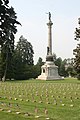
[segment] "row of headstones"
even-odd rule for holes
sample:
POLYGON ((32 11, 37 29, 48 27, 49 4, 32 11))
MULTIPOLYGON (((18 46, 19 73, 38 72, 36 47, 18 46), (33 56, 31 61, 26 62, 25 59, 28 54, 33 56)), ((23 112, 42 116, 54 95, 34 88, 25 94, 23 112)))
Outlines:
POLYGON ((56 87, 65 88, 71 88, 76 87, 80 89, 80 85, 76 84, 50 84, 46 83, 48 84, 43 84, 43 87, 42 84, 31 84, 29 83, 25 85, 26 84, 20 83, 16 85, 17 84, 8 83, 6 84, 0 86, 3 86, 8 87, 9 86, 13 88, 15 87, 16 88, 20 88, 24 86, 24 88, 28 87, 28 88, 32 87, 31 88, 35 87, 34 88, 42 87, 40 88, 45 88, 49 87, 50 88, 55 88, 53 87, 58 88, 56 87), (13 86, 12 87, 12 85, 13 85, 13 86))
MULTIPOLYGON (((0 111, 2 111, 10 113, 14 113, 18 115, 19 114, 21 114, 27 116, 34 116, 36 118, 42 117, 43 116, 47 119, 49 119, 48 114, 48 109, 47 108, 43 108, 42 112, 41 109, 35 106, 34 109, 35 110, 30 113, 31 112, 21 112, 20 109, 16 109, 17 110, 10 109, 12 108, 12 104, 9 103, 8 106, 9 104, 9 108, 1 108, 0 106, 0 111), (39 116, 39 114, 40 114, 40 115, 39 116)), ((17 107, 19 108, 19 105, 17 103, 17 107)), ((2 103, 2 105, 5 105, 5 103, 2 103)))
MULTIPOLYGON (((58 101, 55 99, 52 101, 51 101, 48 99, 45 100, 47 101, 41 101, 43 100, 37 101, 33 99, 34 100, 28 99, 27 98, 26 102, 31 102, 38 103, 42 103, 55 105, 62 106, 69 106, 67 107, 71 106, 69 107, 73 106, 72 107, 74 106, 74 101, 71 97, 70 101, 71 102, 67 104, 65 100, 64 102, 61 98, 60 101, 58 101), (73 103, 72 104, 72 102, 73 102, 73 103)), ((5 105, 5 103, 3 102, 1 102, 1 105, 5 105)), ((16 98, 13 100, 17 101, 19 99, 16 98)), ((20 99, 20 101, 23 101, 23 99, 20 99)), ((9 106, 13 105, 9 103, 9 106)), ((17 106, 18 108, 18 104, 16 104, 17 106)))
MULTIPOLYGON (((44 117, 45 116, 46 119, 50 119, 48 116, 48 109, 46 107, 41 110, 41 109, 35 106, 34 109, 35 110, 30 113, 31 112, 22 112, 18 109, 19 110, 15 109, 17 110, 15 111, 10 108, 9 109, 7 108, 8 109, 2 108, 0 108, 0 111, 4 111, 9 113, 13 113, 14 112, 16 114, 24 114, 26 116, 33 116, 34 114, 35 118, 37 118, 41 117, 41 113, 44 117)), ((74 105, 70 105, 70 107, 74 107, 74 105)), ((65 106, 65 104, 62 104, 62 106, 65 106)), ((17 103, 17 107, 20 107, 18 105, 17 103)), ((10 107, 10 102, 9 105, 10 107)))
POLYGON ((22 93, 23 94, 19 94, 17 91, 17 93, 13 92, 13 93, 10 92, 12 97, 8 97, 9 95, 9 93, 7 97, 6 94, 2 94, 2 96, 0 96, 0 98, 7 98, 12 99, 16 98, 16 95, 18 100, 20 98, 21 100, 21 98, 25 100, 25 99, 29 98, 34 99, 36 99, 36 97, 39 97, 37 98, 41 100, 46 98, 53 99, 60 99, 63 98, 61 99, 65 98, 68 99, 66 98, 71 99, 79 99, 80 95, 79 97, 78 93, 75 92, 75 94, 71 94, 71 92, 68 94, 66 94, 66 92, 61 95, 57 94, 59 95, 56 94, 52 95, 54 94, 50 95, 49 93, 39 95, 41 94, 37 93, 35 94, 27 93, 26 95, 22 93))
MULTIPOLYGON (((66 94, 64 96, 60 96, 60 95, 57 96, 57 95, 55 96, 53 95, 51 96, 49 94, 46 94, 46 95, 37 95, 38 96, 38 99, 36 98, 36 95, 34 96, 34 94, 28 94, 28 96, 25 96, 25 95, 19 95, 19 97, 15 97, 15 93, 14 96, 12 95, 12 97, 11 96, 0 96, 0 98, 4 98, 5 99, 6 98, 6 99, 20 100, 20 101, 32 101, 32 102, 38 102, 38 103, 48 103, 48 102, 51 103, 51 101, 56 100, 56 101, 59 101, 60 100, 60 101, 62 100, 64 102, 64 99, 69 99, 71 102, 74 102, 75 100, 79 99, 80 96, 79 97, 77 93, 75 93, 75 96, 70 95, 70 96, 66 96, 66 94), (25 96, 25 97, 24 96, 25 96)), ((52 103, 53 103, 53 102, 52 103)))
POLYGON ((64 87, 66 86, 62 87, 58 86, 57 87, 53 86, 55 87, 49 87, 49 86, 46 88, 42 88, 44 87, 40 88, 38 85, 37 89, 36 87, 30 87, 32 86, 28 87, 29 86, 23 87, 25 86, 19 87, 17 87, 13 86, 15 87, 7 86, 9 87, 3 86, 2 87, 1 85, 0 90, 4 89, 3 90, 9 89, 10 90, 15 90, 16 89, 24 91, 25 89, 30 90, 30 89, 35 91, 36 90, 40 90, 41 89, 43 92, 44 90, 47 91, 50 89, 54 91, 55 90, 59 91, 59 89, 61 89, 62 91, 66 90, 67 91, 71 90, 71 91, 75 90, 73 89, 80 90, 80 87, 71 87, 73 86, 69 87, 64 87), (56 88, 60 88, 58 89, 56 88))
MULTIPOLYGON (((53 98, 70 98, 71 97, 75 99, 78 97, 79 98, 80 96, 78 95, 79 93, 75 92, 72 94, 70 91, 69 93, 64 92, 64 93, 61 93, 61 92, 58 93, 57 92, 53 95, 53 93, 51 92, 52 94, 50 94, 50 93, 46 92, 46 94, 39 94, 38 91, 34 93, 27 93, 26 94, 22 92, 21 94, 20 91, 18 91, 16 93, 13 91, 13 92, 7 92, 10 93, 10 95, 12 95, 12 97, 18 96, 18 98, 23 97, 24 98, 25 95, 25 100, 26 98, 30 98, 31 97, 33 98, 33 95, 35 98, 37 96, 41 98, 46 98, 47 97, 48 98, 48 97, 50 98, 53 97, 53 98), (60 95, 59 93, 61 93, 60 95), (18 93, 19 92, 19 93, 18 93), (57 93, 57 94, 56 93, 57 93)), ((6 95, 6 94, 3 94, 3 92, 2 93, 3 96, 6 95)), ((9 94, 7 94, 9 96, 9 94)), ((6 93, 6 92, 5 92, 6 93)), ((1 96, 0 97, 1 97, 1 96)))
MULTIPOLYGON (((26 88, 26 89, 22 90, 21 89, 20 90, 15 88, 15 89, 10 89, 8 88, 6 89, 6 88, 3 89, 1 88, 1 90, 0 91, 1 93, 7 93, 8 92, 8 93, 12 93, 13 91, 16 91, 14 92, 14 95, 15 93, 22 93, 25 94, 27 92, 29 93, 29 92, 38 93, 40 92, 39 89, 34 89, 35 88, 31 89, 30 88, 28 89, 26 88)), ((69 90, 60 89, 58 88, 58 90, 51 89, 49 90, 49 89, 45 89, 43 90, 41 89, 41 93, 44 93, 44 94, 49 93, 50 94, 50 93, 56 94, 56 93, 61 93, 62 94, 62 92, 66 94, 67 93, 67 94, 70 94, 71 93, 72 94, 73 91, 70 91, 70 89, 69 90), (58 91, 58 90, 60 90, 58 91)), ((80 90, 77 88, 73 89, 77 92, 80 90), (78 89, 78 91, 77 90, 78 89)), ((79 93, 78 94, 79 94, 79 93)))

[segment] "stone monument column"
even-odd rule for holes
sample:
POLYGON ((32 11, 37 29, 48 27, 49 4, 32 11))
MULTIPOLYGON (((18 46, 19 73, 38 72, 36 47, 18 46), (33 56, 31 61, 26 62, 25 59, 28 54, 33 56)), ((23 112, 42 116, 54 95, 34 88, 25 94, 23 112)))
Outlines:
POLYGON ((49 22, 47 23, 48 27, 48 44, 47 51, 47 55, 52 55, 52 29, 51 31, 52 27, 53 23, 52 24, 51 17, 51 13, 49 11, 49 22))

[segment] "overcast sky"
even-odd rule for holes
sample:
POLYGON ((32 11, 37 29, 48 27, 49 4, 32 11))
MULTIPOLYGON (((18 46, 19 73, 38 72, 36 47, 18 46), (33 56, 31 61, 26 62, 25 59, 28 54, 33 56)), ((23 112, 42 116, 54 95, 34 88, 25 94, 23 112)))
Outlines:
POLYGON ((51 18, 53 23, 52 30, 52 47, 53 53, 56 53, 57 57, 60 57, 64 59, 67 58, 72 58, 73 56, 73 50, 76 46, 77 42, 74 39, 74 32, 76 27, 78 27, 78 19, 80 16, 80 0, 10 0, 10 6, 13 6, 14 8, 18 18, 17 19, 22 25, 22 27, 20 26, 17 27, 18 31, 16 35, 15 36, 15 42, 17 42, 22 34, 33 46, 34 52, 34 59, 35 63, 37 62, 39 57, 42 57, 43 61, 45 61, 46 53, 47 53, 48 35, 48 28, 46 24, 48 21, 48 15, 45 13, 50 12, 51 12, 51 18))

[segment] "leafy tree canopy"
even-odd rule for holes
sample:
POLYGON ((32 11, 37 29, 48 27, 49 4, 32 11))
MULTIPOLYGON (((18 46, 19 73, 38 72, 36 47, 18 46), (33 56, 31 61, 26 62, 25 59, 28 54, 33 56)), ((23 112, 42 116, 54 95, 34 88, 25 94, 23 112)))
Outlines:
MULTIPOLYGON (((74 62, 74 66, 77 73, 77 78, 80 79, 80 43, 78 43, 76 49, 73 50, 73 54, 75 55, 74 62)), ((79 19, 79 23, 78 21, 79 27, 79 28, 76 28, 75 35, 75 40, 79 41, 80 40, 80 17, 79 19)))
POLYGON ((16 49, 15 49, 17 53, 21 58, 22 63, 29 65, 33 65, 34 64, 33 55, 34 54, 33 47, 30 42, 27 41, 27 39, 25 39, 22 35, 19 39, 19 41, 16 46, 16 49))

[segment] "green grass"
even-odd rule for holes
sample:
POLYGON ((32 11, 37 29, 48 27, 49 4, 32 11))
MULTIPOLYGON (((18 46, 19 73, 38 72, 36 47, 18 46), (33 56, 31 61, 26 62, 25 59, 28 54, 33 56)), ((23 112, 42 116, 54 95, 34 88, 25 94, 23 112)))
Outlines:
POLYGON ((12 81, 0 82, 0 120, 37 120, 45 120, 47 117, 51 119, 49 120, 79 120, 80 118, 80 81, 79 81, 75 78, 67 78, 64 80, 45 81, 43 80, 30 80, 16 81, 12 81), (45 112, 47 109, 48 113, 46 115, 45 112), (39 118, 35 118, 35 116, 39 116, 39 118), (17 113, 21 112, 20 113, 20 114, 17 113))

